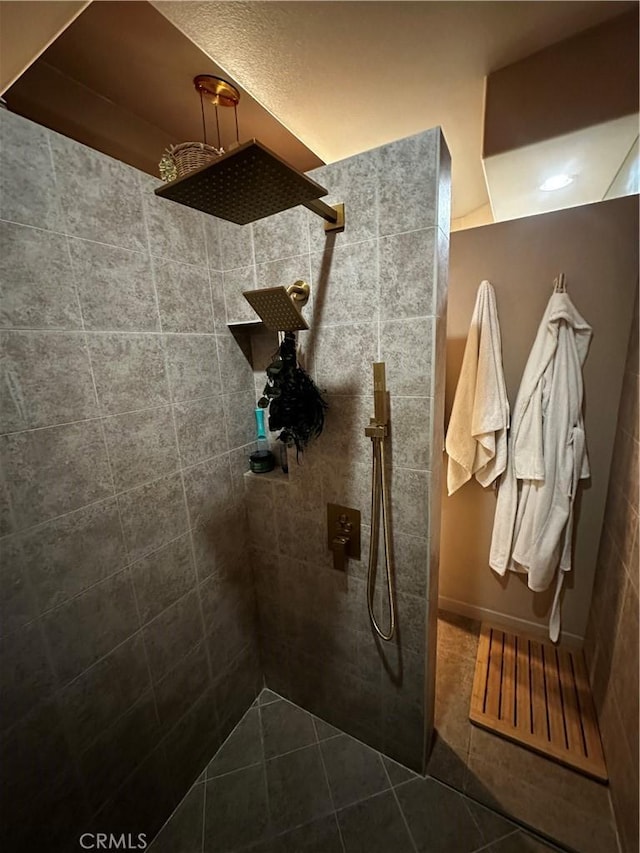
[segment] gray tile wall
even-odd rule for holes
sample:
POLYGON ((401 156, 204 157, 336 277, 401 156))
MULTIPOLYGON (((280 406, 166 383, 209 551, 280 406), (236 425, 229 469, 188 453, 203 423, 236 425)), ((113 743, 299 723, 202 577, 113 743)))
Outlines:
MULTIPOLYGON (((444 350, 449 212, 449 157, 440 131, 436 129, 316 170, 312 176, 329 189, 328 202, 346 202, 345 233, 327 237, 321 219, 300 208, 241 229, 222 226, 222 246, 226 303, 239 321, 254 316, 242 303, 238 288, 293 283, 298 277, 312 283, 312 297, 305 311, 311 330, 299 334, 301 358, 330 402, 324 433, 296 464, 294 452, 287 478, 247 474, 246 482, 263 665, 267 684, 300 705, 408 765, 421 771, 431 732, 435 665, 435 620, 443 409, 444 350), (369 625, 366 600, 366 574, 370 528, 371 445, 363 430, 373 412, 372 361, 385 360, 391 401, 389 471, 399 624, 397 639, 388 644, 377 642, 369 625), (350 562, 346 575, 335 571, 327 548, 326 505, 329 501, 349 505, 362 511, 362 560, 350 562)), ((264 370, 278 344, 274 335, 253 336, 253 360, 258 390, 264 385, 264 370)), ((386 622, 386 601, 378 581, 378 618, 386 622)))
MULTIPOLYGON (((639 445, 638 422, 638 325, 634 321, 629 342, 604 521, 597 564, 591 608, 585 641, 585 648, 610 778, 610 787, 622 850, 626 853, 635 853, 639 847, 638 824, 639 799, 638 754, 639 749, 638 620, 639 609, 638 502, 639 479, 638 474, 639 445)), ((638 295, 633 316, 638 317, 638 295)))
POLYGON ((83 829, 155 833, 261 687, 255 629, 255 605, 248 556, 242 480, 252 439, 253 375, 243 352, 227 329, 222 290, 222 251, 217 221, 153 196, 154 181, 125 165, 9 113, 0 110, 2 141, 0 220, 1 471, 0 550, 1 661, 3 688, 0 746, 3 777, 6 849, 68 849, 83 829))

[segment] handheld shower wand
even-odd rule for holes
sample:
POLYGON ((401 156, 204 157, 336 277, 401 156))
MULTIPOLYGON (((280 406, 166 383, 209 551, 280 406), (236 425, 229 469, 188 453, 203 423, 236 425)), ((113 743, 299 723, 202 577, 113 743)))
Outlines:
POLYGON ((393 579, 393 567, 390 548, 389 515, 386 481, 385 448, 385 439, 388 433, 388 416, 385 363, 373 363, 374 392, 374 415, 365 431, 365 435, 371 438, 373 453, 372 478, 371 529, 368 569, 367 594, 369 615, 373 628, 382 640, 389 641, 394 637, 396 622, 396 612, 393 579), (389 608, 389 629, 387 633, 382 630, 376 619, 373 608, 374 576, 377 564, 381 516, 384 545, 385 567, 389 608))

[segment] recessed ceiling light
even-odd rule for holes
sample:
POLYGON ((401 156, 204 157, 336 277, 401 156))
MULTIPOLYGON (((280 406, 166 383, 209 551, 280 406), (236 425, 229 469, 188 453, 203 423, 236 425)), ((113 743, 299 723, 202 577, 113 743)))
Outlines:
POLYGON ((573 177, 565 173, 559 173, 561 174, 554 175, 548 178, 540 185, 539 189, 543 191, 552 191, 564 188, 573 182, 573 177))

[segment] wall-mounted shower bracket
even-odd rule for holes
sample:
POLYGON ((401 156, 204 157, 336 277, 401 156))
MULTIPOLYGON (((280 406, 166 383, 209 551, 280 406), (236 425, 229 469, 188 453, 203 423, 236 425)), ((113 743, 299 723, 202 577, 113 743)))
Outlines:
POLYGON ((365 427, 365 436, 372 438, 384 439, 388 433, 388 427, 386 423, 378 423, 374 417, 371 417, 369 426, 365 427))
POLYGON ((310 285, 306 282, 302 280, 298 280, 288 287, 287 288, 287 293, 289 296, 296 304, 300 308, 307 304, 310 294, 310 285))
POLYGON ((348 558, 359 560, 360 556, 361 526, 360 521, 361 515, 359 510, 339 505, 327 503, 327 529, 328 547, 333 555, 333 566, 336 570, 345 571, 348 558))
POLYGON ((330 206, 320 199, 314 199, 301 203, 310 210, 326 220, 324 226, 325 232, 331 233, 344 231, 345 223, 345 210, 344 203, 340 203, 330 206))

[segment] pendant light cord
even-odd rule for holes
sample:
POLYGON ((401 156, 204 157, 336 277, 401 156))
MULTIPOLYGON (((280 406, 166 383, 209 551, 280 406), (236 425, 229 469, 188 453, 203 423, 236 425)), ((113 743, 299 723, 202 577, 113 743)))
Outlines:
POLYGON ((206 126, 205 117, 202 90, 199 90, 201 106, 201 111, 203 130, 203 137, 204 143, 206 146, 207 142, 206 126))
POLYGON ((220 130, 219 119, 218 106, 219 105, 215 104, 215 108, 216 124, 217 131, 218 149, 221 149, 221 141, 220 130))

